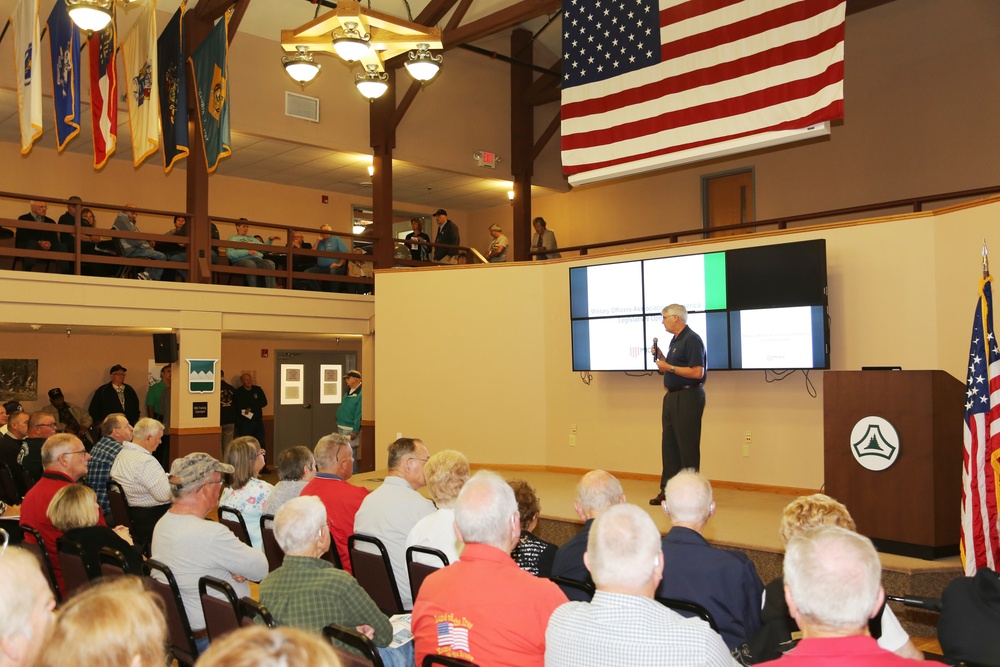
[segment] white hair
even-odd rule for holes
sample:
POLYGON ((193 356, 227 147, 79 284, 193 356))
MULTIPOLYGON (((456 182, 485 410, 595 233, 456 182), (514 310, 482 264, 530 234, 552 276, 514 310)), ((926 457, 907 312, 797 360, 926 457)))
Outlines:
POLYGON ((456 524, 461 533, 465 543, 478 543, 506 550, 510 529, 510 523, 518 513, 518 508, 513 491, 503 478, 493 472, 480 470, 466 482, 458 496, 454 506, 456 524))
POLYGON ((619 481, 611 474, 603 470, 594 470, 585 474, 581 479, 576 488, 576 501, 586 513, 595 515, 620 502, 624 492, 619 481))
POLYGON ((318 537, 327 525, 327 517, 326 508, 317 496, 299 496, 286 502, 276 513, 273 526, 275 539, 286 554, 295 555, 306 553, 314 546, 318 537))
POLYGON ((4 552, 0 561, 0 617, 0 638, 6 639, 21 634, 31 640, 31 612, 38 600, 37 595, 39 591, 43 592, 48 588, 40 568, 38 559, 29 552, 11 545, 4 552), (40 586, 28 586, 28 578, 34 578, 42 582, 40 586))
POLYGON ((651 517, 643 510, 631 504, 619 504, 608 509, 595 520, 589 532, 587 546, 587 558, 589 570, 597 587, 617 587, 640 591, 658 569, 662 556, 660 535, 651 517))
POLYGON ((663 316, 676 315, 682 322, 687 323, 687 311, 686 307, 680 304, 672 304, 663 308, 662 313, 663 316))
POLYGON ((824 527, 797 534, 788 543, 783 566, 784 581, 791 591, 791 596, 804 620, 811 624, 838 631, 855 631, 865 626, 874 610, 880 589, 881 567, 876 550, 868 538, 840 527, 824 527))
POLYGON ((134 442, 140 442, 148 436, 153 435, 164 430, 164 425, 160 422, 151 418, 143 418, 138 420, 133 429, 132 437, 134 442))
POLYGON ((666 509, 672 521, 686 523, 703 523, 710 517, 713 499, 711 486, 707 479, 695 470, 688 468, 680 471, 666 483, 664 495, 666 509))

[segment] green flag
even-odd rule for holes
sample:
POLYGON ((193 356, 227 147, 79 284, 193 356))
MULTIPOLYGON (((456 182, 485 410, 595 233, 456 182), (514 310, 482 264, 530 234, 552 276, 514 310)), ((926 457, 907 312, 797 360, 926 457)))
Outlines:
POLYGON ((218 22, 210 34, 195 51, 190 59, 194 77, 204 149, 208 172, 214 172, 220 159, 231 155, 228 55, 228 23, 232 8, 218 22))

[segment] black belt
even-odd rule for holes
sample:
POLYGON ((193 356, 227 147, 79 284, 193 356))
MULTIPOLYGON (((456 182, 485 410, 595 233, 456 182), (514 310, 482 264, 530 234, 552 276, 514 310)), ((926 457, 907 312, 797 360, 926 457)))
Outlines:
POLYGON ((192 635, 195 640, 204 639, 208 638, 209 636, 207 628, 200 630, 192 632, 192 635))
POLYGON ((703 383, 698 383, 698 384, 678 386, 679 387, 667 387, 666 389, 667 393, 688 390, 690 389, 703 387, 703 383))

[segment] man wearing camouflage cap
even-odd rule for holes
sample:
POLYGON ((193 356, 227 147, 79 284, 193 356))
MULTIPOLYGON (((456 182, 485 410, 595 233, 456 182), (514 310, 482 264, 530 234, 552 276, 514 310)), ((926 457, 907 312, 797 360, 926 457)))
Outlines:
POLYGON ((229 583, 239 597, 251 595, 248 580, 259 581, 268 573, 268 564, 264 553, 244 544, 226 527, 214 521, 205 521, 206 516, 218 506, 223 473, 232 474, 235 468, 218 461, 206 453, 197 452, 175 460, 171 467, 169 478, 174 505, 155 526, 152 542, 152 557, 168 566, 175 576, 188 619, 200 652, 208 646, 206 626, 199 596, 198 581, 202 576, 213 576, 229 583))

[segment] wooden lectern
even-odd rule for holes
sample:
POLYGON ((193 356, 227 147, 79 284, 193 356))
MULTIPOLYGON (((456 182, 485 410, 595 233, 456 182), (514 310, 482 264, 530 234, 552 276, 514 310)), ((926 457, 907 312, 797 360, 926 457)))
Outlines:
POLYGON ((880 551, 925 559, 933 559, 957 554, 960 535, 961 490, 965 386, 944 371, 875 371, 827 371, 824 375, 824 457, 826 493, 846 505, 857 525, 857 530, 872 539, 880 551), (859 463, 852 452, 852 430, 858 421, 869 416, 882 417, 894 426, 899 439, 898 455, 894 463, 882 471, 870 471, 859 463))

